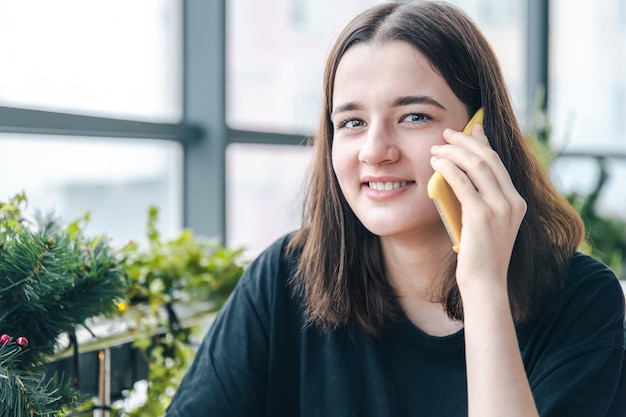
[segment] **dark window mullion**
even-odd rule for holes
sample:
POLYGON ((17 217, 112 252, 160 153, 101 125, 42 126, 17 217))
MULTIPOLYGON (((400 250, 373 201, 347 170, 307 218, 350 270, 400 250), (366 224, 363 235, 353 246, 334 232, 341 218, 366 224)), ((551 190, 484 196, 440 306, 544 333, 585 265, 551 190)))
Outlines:
POLYGON ((144 139, 157 139, 170 140, 183 143, 194 141, 201 136, 200 128, 186 124, 178 124, 158 123, 69 114, 36 110, 5 107, 0 107, 0 132, 9 133, 50 135, 131 138, 144 139))
POLYGON ((308 136, 300 134, 289 134, 273 132, 248 131, 243 130, 228 129, 227 140, 228 143, 261 144, 284 145, 302 145, 307 144, 308 136))

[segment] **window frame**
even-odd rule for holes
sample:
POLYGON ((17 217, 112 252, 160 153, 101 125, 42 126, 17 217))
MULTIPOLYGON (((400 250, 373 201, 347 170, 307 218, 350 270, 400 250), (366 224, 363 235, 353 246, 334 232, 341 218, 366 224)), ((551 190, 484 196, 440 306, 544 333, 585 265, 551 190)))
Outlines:
MULTIPOLYGON (((159 123, 77 115, 73 114, 6 107, 0 107, 0 133, 35 133, 41 135, 87 136, 108 138, 122 137, 134 140, 147 138, 174 141, 183 145, 183 226, 191 229, 199 235, 216 237, 222 243, 226 242, 226 214, 225 168, 226 148, 230 143, 285 145, 301 145, 306 134, 290 134, 230 129, 226 123, 226 14, 226 0, 184 0, 182 14, 183 46, 183 118, 177 123, 159 123)), ((528 2, 526 21, 527 37, 526 59, 527 103, 535 103, 538 88, 548 92, 548 38, 549 0, 528 2)), ((540 105, 544 112, 547 108, 547 96, 540 105)), ((613 153, 601 157, 616 157, 613 153)), ((600 155, 587 155, 594 158, 600 155)))

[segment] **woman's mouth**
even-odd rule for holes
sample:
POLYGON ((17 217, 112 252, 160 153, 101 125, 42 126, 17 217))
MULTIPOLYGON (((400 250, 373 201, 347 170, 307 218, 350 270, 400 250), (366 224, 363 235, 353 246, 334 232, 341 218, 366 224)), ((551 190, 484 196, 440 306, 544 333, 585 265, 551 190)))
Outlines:
POLYGON ((368 187, 373 190, 380 191, 389 191, 404 187, 415 182, 413 181, 404 181, 400 182, 367 182, 368 187))

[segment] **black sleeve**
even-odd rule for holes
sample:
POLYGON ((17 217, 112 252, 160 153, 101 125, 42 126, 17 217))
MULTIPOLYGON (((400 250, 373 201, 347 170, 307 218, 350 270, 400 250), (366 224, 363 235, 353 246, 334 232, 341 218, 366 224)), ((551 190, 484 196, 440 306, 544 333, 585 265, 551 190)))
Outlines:
POLYGON ((256 417, 264 415, 268 361, 268 344, 272 287, 277 268, 279 248, 276 244, 247 267, 237 286, 215 320, 197 352, 193 362, 177 391, 167 411, 166 417, 199 417, 203 416, 220 417, 256 417))
POLYGON ((626 400, 624 364, 624 340, 626 335, 624 327, 624 294, 619 282, 611 271, 592 262, 580 264, 577 273, 580 277, 566 291, 545 317, 545 341, 541 347, 543 352, 529 375, 529 379, 540 415, 544 417, 579 416, 584 417, 626 417, 626 400))

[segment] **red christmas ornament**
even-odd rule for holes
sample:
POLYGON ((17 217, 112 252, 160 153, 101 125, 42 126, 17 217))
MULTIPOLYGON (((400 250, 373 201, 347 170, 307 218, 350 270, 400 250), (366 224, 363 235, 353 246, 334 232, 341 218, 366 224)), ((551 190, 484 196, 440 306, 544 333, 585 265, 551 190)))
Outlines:
POLYGON ((29 342, 28 341, 25 337, 18 337, 15 343, 22 348, 23 348, 27 347, 29 342))
POLYGON ((0 337, 0 343, 4 345, 8 343, 11 339, 11 336, 7 334, 2 334, 0 337))

